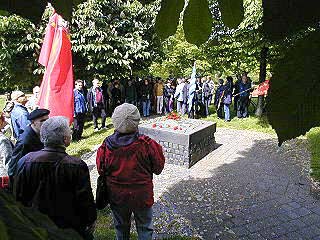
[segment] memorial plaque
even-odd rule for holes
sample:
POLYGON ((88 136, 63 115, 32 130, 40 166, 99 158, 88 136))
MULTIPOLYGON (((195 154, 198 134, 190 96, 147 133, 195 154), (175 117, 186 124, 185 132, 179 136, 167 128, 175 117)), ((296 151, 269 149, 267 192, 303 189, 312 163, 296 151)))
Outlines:
POLYGON ((215 149, 215 139, 214 134, 216 130, 216 123, 212 122, 193 119, 181 119, 175 120, 164 117, 157 118, 141 122, 139 126, 139 132, 152 138, 162 145, 165 157, 166 157, 166 162, 169 163, 185 166, 189 168, 212 151, 215 149))

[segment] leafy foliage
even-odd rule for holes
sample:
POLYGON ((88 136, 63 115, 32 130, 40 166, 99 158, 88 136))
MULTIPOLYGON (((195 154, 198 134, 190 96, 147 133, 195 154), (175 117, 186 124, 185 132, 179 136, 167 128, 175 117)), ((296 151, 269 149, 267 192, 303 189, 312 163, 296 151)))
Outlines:
POLYGON ((57 12, 61 15, 67 20, 71 20, 72 12, 73 7, 83 2, 85 0, 68 0, 64 1, 54 0, 30 0, 26 1, 22 0, 4 0, 0 2, 0 8, 2 11, 0 15, 5 14, 6 11, 10 13, 19 15, 28 19, 36 24, 40 21, 46 7, 50 3, 53 5, 57 12))
POLYGON ((276 131, 279 141, 279 146, 286 140, 293 138, 305 133, 311 128, 320 124, 320 112, 318 111, 320 104, 320 98, 319 94, 320 88, 318 71, 320 67, 320 46, 319 44, 320 32, 316 31, 302 39, 298 40, 296 44, 286 52, 285 56, 277 63, 274 69, 274 74, 272 78, 268 100, 268 118, 272 126, 276 131))
POLYGON ((60 229, 45 215, 33 209, 24 207, 20 204, 14 201, 13 197, 5 192, 1 188, 0 193, 0 239, 6 240, 7 239, 33 239, 56 240, 67 240, 71 239, 78 240, 82 239, 79 234, 72 230, 68 229, 66 230, 60 229))
POLYGON ((207 41, 207 40, 211 33, 212 27, 212 17, 207 0, 190 0, 184 14, 183 24, 186 40, 190 43, 194 44, 198 46, 207 41))
POLYGON ((40 76, 33 75, 33 71, 38 67, 35 60, 40 50, 41 38, 41 34, 39 31, 35 31, 36 26, 29 21, 15 15, 7 16, 0 16, 0 46, 1 44, 0 53, 0 91, 11 89, 18 87, 27 88, 38 82, 40 76))
POLYGON ((240 24, 243 19, 244 15, 243 0, 218 0, 220 9, 222 15, 222 19, 225 25, 230 28, 235 28, 240 24))
MULTIPOLYGON (((199 47, 189 44, 184 37, 184 31, 180 25, 177 32, 174 36, 168 38, 163 44, 164 56, 153 63, 150 69, 152 74, 167 77, 170 75, 179 76, 189 76, 191 72, 193 62, 197 59, 197 72, 202 75, 208 74, 221 73, 228 75, 248 71, 251 75, 258 75, 260 54, 261 49, 267 42, 263 37, 261 32, 262 20, 262 4, 261 0, 246 0, 244 3, 245 15, 244 19, 237 29, 229 29, 222 21, 219 6, 216 1, 211 2, 210 9, 213 19, 214 25, 212 29, 212 33, 209 41, 199 47)), ((278 53, 275 48, 270 55, 270 62, 278 53)))
POLYGON ((320 20, 320 15, 319 11, 320 7, 320 2, 316 0, 307 1, 293 0, 263 0, 263 7, 264 11, 263 20, 263 27, 265 32, 269 38, 275 40, 279 40, 287 37, 292 35, 301 30, 309 26, 316 26, 320 20))
POLYGON ((148 5, 144 7, 136 1, 130 2, 131 1, 107 0, 90 0, 80 5, 75 12, 72 24, 72 33, 75 68, 76 73, 81 77, 91 77, 95 75, 103 79, 110 79, 110 78, 127 76, 134 72, 148 67, 153 57, 157 55, 160 43, 154 36, 154 29, 155 9, 158 5, 148 5))
POLYGON ((180 14, 183 9, 184 5, 184 0, 162 0, 161 3, 161 8, 158 14, 156 19, 156 23, 155 27, 158 34, 161 39, 165 39, 175 33, 180 19, 180 14))

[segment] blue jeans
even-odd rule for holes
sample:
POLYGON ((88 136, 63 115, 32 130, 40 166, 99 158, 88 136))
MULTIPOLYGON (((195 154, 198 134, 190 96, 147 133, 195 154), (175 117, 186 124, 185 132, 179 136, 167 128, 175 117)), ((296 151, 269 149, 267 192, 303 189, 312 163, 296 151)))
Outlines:
POLYGON ((131 216, 133 212, 136 225, 139 240, 152 240, 153 230, 153 226, 152 217, 153 213, 152 208, 146 208, 138 210, 131 210, 123 206, 119 206, 111 205, 111 209, 113 214, 113 218, 117 236, 117 240, 129 240, 130 238, 131 216))
POLYGON ((230 105, 228 104, 224 104, 224 108, 225 118, 226 121, 230 121, 230 105))
POLYGON ((150 100, 144 100, 142 101, 143 109, 143 116, 145 117, 150 115, 150 100))

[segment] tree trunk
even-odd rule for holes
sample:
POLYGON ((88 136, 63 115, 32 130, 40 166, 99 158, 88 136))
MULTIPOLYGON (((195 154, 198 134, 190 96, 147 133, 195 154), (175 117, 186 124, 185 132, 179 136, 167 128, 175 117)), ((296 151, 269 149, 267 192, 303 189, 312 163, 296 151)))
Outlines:
MULTIPOLYGON (((267 60, 267 56, 269 48, 268 47, 264 47, 261 49, 260 56, 260 67, 259 80, 259 84, 265 81, 266 79, 266 72, 267 60)), ((264 96, 262 95, 263 96, 258 96, 258 101, 256 110, 255 115, 259 117, 262 116, 264 108, 264 96)))

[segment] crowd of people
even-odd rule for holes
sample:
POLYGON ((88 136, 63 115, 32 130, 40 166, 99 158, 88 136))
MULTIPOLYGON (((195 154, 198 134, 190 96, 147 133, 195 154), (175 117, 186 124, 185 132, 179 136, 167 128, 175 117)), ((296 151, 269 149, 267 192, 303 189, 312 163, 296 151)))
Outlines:
POLYGON ((210 77, 191 79, 179 78, 175 79, 169 79, 165 82, 160 78, 154 80, 148 79, 134 81, 130 79, 124 86, 118 79, 105 85, 95 78, 92 82, 92 87, 88 90, 82 80, 75 80, 74 97, 74 117, 73 134, 70 128, 68 119, 64 117, 49 117, 50 113, 49 109, 42 109, 37 106, 37 100, 40 88, 36 86, 33 90, 33 95, 29 100, 23 92, 15 91, 9 96, 4 111, 0 113, 0 171, 1 181, 0 188, 6 188, 17 200, 26 206, 35 208, 47 215, 61 228, 72 228, 86 239, 92 239, 97 213, 91 186, 88 167, 85 162, 78 158, 70 156, 65 152, 72 139, 77 140, 81 139, 87 112, 91 113, 95 131, 105 128, 106 118, 110 113, 115 130, 113 134, 104 140, 97 153, 97 168, 100 175, 105 177, 105 181, 109 191, 111 208, 118 239, 129 239, 130 231, 130 216, 134 213, 139 239, 152 239, 152 216, 153 194, 152 175, 161 173, 165 161, 161 147, 158 143, 146 136, 139 134, 138 129, 140 118, 140 111, 145 118, 152 114, 162 114, 169 113, 176 109, 179 114, 187 114, 191 118, 209 115, 209 106, 212 101, 216 108, 218 117, 230 122, 230 106, 233 99, 238 118, 247 118, 250 91, 252 90, 251 82, 245 73, 234 83, 232 77, 228 77, 224 80, 220 78, 217 87, 210 77), (7 130, 8 121, 12 131, 13 141, 5 136, 3 132, 7 130), (98 117, 102 118, 100 128, 98 124, 98 117))
MULTIPOLYGON (((27 123, 18 129, 19 134, 15 146, 2 132, 6 125, 6 120, 4 114, 0 114, 0 176, 1 183, 7 181, 8 186, 1 184, 0 188, 5 188, 19 202, 26 206, 37 210, 46 215, 60 228, 71 228, 78 232, 84 239, 93 239, 93 234, 97 217, 97 210, 91 186, 89 170, 87 164, 82 160, 67 154, 66 149, 70 144, 72 137, 72 132, 67 118, 61 116, 49 117, 50 110, 38 108, 27 114, 27 123)), ((134 104, 124 103, 115 108, 111 118, 115 129, 114 133, 106 138, 98 149, 96 160, 98 173, 104 177, 105 185, 107 186, 110 206, 112 211, 117 238, 126 240, 130 238, 131 215, 134 214, 139 239, 151 240, 153 233, 152 215, 153 195, 153 174, 160 174, 164 166, 165 161, 161 146, 155 141, 144 135, 139 135, 138 126, 140 119, 140 114, 138 109, 134 104)), ((17 93, 13 93, 13 99, 15 99, 17 93)), ((24 104, 18 108, 25 109, 24 104)), ((25 98, 20 93, 19 98, 25 98)))
POLYGON ((73 140, 80 140, 82 134, 87 112, 91 113, 95 132, 105 128, 106 117, 111 115, 114 109, 123 103, 128 103, 136 105, 145 118, 153 114, 166 114, 175 111, 182 115, 187 114, 189 118, 193 118, 206 117, 210 115, 209 106, 213 103, 216 109, 218 118, 224 118, 226 122, 231 120, 230 113, 230 106, 234 98, 234 109, 237 113, 237 117, 244 118, 248 116, 248 110, 250 91, 252 88, 250 79, 245 73, 234 82, 232 77, 228 76, 225 80, 219 78, 217 85, 210 76, 199 77, 192 83, 191 78, 169 78, 165 81, 160 78, 143 78, 128 79, 127 81, 114 80, 108 83, 102 82, 97 79, 92 80, 92 88, 87 89, 85 82, 82 80, 77 80, 75 84, 74 97, 75 97, 74 128, 73 140), (101 117, 101 127, 98 126, 98 118, 101 117))

